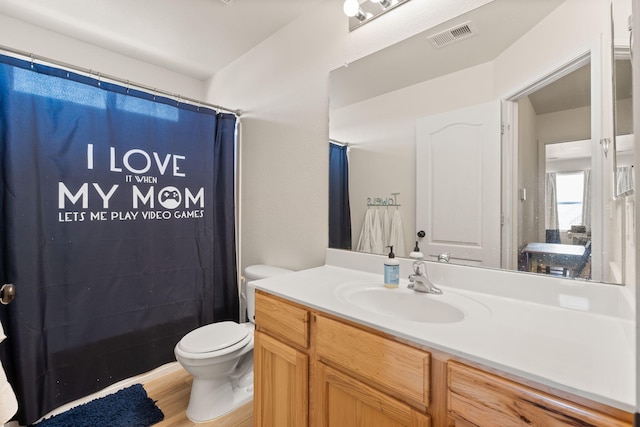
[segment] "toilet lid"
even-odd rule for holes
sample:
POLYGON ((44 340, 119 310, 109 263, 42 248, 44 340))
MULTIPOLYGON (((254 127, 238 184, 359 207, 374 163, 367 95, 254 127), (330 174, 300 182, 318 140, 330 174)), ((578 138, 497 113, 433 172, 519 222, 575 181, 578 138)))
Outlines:
POLYGON ((220 350, 231 346, 246 338, 249 333, 247 328, 231 321, 226 321, 203 326, 192 331, 185 335, 180 342, 181 349, 190 353, 205 353, 220 350))

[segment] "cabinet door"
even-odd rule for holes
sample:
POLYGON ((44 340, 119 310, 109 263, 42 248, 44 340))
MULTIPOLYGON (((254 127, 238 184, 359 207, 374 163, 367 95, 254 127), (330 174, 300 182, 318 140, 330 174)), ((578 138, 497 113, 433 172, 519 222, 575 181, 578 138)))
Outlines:
POLYGON ((429 416, 418 412, 406 404, 390 397, 370 387, 365 385, 343 373, 320 363, 318 363, 318 383, 320 388, 318 411, 318 425, 322 427, 414 427, 431 427, 429 416))
POLYGON ((254 335, 254 365, 255 369, 254 406, 254 425, 258 427, 304 427, 308 425, 308 356, 301 352, 257 330, 254 335))

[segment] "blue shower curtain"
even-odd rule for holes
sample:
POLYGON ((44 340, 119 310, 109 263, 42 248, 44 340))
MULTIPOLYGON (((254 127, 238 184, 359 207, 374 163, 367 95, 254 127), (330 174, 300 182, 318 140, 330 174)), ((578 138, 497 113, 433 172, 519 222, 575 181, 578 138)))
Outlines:
POLYGON ((185 333, 205 323, 238 318, 238 295, 236 286, 234 176, 235 152, 235 116, 200 108, 61 70, 0 55, 0 163, 1 169, 0 280, 16 284, 17 298, 11 305, 0 308, 0 318, 8 338, 1 346, 2 361, 19 400, 18 420, 23 424, 31 423, 56 407, 99 390, 111 384, 174 360, 173 347, 185 333))
POLYGON ((349 183, 347 146, 330 143, 329 170, 329 247, 339 249, 351 249, 352 239, 349 196, 349 183))

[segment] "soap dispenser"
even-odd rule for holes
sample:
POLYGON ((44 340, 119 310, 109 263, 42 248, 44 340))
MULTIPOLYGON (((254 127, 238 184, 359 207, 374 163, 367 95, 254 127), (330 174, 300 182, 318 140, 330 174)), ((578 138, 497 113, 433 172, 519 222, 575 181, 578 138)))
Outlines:
POLYGON ((385 261, 384 266, 384 286, 388 288, 397 288, 399 285, 399 269, 399 261, 395 258, 395 254, 393 252, 393 246, 388 246, 390 250, 388 257, 385 261))
POLYGON ((420 251, 420 249, 418 245, 418 241, 417 240, 414 249, 410 254, 410 258, 414 259, 416 261, 421 260, 423 259, 423 255, 420 251))
POLYGON ((421 253, 417 240, 414 249, 410 254, 410 258, 414 260, 412 265, 413 273, 414 274, 420 274, 420 270, 423 263, 424 256, 422 252, 421 253))

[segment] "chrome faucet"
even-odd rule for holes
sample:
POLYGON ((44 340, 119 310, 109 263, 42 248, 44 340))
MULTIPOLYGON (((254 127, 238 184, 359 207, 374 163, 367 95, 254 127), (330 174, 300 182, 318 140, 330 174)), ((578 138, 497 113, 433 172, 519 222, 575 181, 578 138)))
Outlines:
POLYGON ((409 276, 410 284, 409 282, 408 288, 418 292, 437 294, 437 295, 442 294, 442 290, 436 287, 430 280, 428 276, 425 262, 422 260, 417 260, 413 262, 413 269, 414 273, 409 276))

